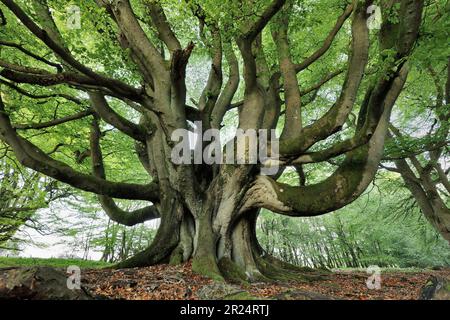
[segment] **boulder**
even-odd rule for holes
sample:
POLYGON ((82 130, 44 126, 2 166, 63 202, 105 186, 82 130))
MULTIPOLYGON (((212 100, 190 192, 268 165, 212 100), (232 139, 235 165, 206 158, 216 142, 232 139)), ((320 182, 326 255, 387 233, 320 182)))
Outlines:
POLYGON ((0 299, 9 299, 48 300, 91 300, 93 298, 84 287, 72 290, 68 288, 67 282, 68 276, 63 270, 47 267, 12 267, 10 268, 4 268, 0 269, 0 299))
POLYGON ((421 290, 419 300, 450 300, 450 278, 447 278, 435 276, 431 276, 425 285, 421 290))

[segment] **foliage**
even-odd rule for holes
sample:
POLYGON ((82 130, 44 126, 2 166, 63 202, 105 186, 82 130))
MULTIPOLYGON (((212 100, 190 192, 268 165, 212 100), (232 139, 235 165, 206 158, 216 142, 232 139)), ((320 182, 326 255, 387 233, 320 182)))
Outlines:
POLYGON ((37 266, 45 266, 59 268, 66 268, 70 266, 78 266, 81 268, 101 268, 106 267, 111 265, 103 262, 91 261, 79 259, 64 259, 52 258, 48 259, 34 258, 24 258, 4 257, 0 257, 0 268, 7 267, 13 267, 22 266, 26 267, 37 266))
MULTIPOLYGON (((230 199, 246 198, 233 193, 250 186, 257 170, 247 170, 243 184, 232 185, 234 179, 239 180, 240 167, 227 177, 230 168, 173 168, 168 156, 170 131, 193 123, 185 113, 190 107, 210 122, 209 107, 200 108, 203 99, 213 101, 216 95, 209 85, 208 74, 214 75, 214 35, 220 34, 225 52, 237 56, 239 85, 229 99, 230 107, 218 124, 227 137, 241 124, 253 123, 252 99, 261 95, 256 102, 266 101, 270 94, 266 77, 273 80, 282 63, 279 39, 274 34, 286 27, 290 62, 304 62, 319 49, 350 0, 289 0, 288 25, 283 25, 283 11, 269 21, 257 39, 259 47, 245 56, 240 36, 262 17, 261 13, 274 2, 267 0, 245 2, 230 0, 180 1, 176 0, 146 1, 130 0, 130 8, 139 28, 161 58, 156 66, 134 40, 134 33, 111 17, 110 5, 98 6, 102 1, 74 1, 50 0, 41 2, 49 5, 59 35, 57 41, 71 57, 85 67, 92 69, 96 79, 103 77, 121 82, 112 89, 100 81, 87 85, 71 81, 54 85, 36 85, 30 79, 19 84, 7 77, 11 64, 31 77, 36 73, 58 77, 68 72, 86 75, 42 43, 3 4, 0 9, 8 24, 0 29, 0 39, 5 42, 20 42, 20 47, 30 49, 39 59, 11 45, 0 45, 1 100, 14 133, 39 147, 48 158, 38 169, 58 179, 69 171, 65 180, 80 189, 92 191, 85 183, 87 175, 116 183, 139 184, 139 190, 156 185, 158 200, 141 197, 147 201, 112 200, 106 189, 96 186, 95 193, 106 196, 126 213, 134 212, 148 202, 162 216, 186 209, 186 218, 171 216, 165 220, 169 231, 164 238, 156 236, 156 226, 145 225, 126 227, 104 217, 95 196, 79 191, 71 191, 73 196, 48 209, 16 216, 14 221, 0 216, 0 226, 14 225, 7 238, 33 216, 49 233, 56 232, 71 250, 86 260, 91 252, 100 252, 102 261, 117 262, 130 258, 148 246, 158 258, 161 250, 150 242, 157 238, 163 248, 189 218, 201 216, 207 204, 199 203, 205 199, 217 201, 211 214, 228 205, 230 199), (161 6, 169 24, 180 43, 179 53, 188 54, 189 60, 174 74, 187 74, 181 83, 167 84, 179 62, 161 35, 161 27, 149 17, 148 7, 156 3, 161 6), (82 28, 72 30, 67 23, 69 17, 68 4, 80 7, 82 28), (103 96, 109 109, 108 116, 101 116, 91 96, 93 91, 103 96), (244 75, 252 65, 252 58, 257 66, 254 77, 261 88, 249 85, 244 75), (76 120, 39 128, 43 124, 84 112, 89 112, 76 120), (122 128, 124 124, 145 131, 145 139, 139 139, 122 128), (149 149, 154 163, 139 153, 139 146, 149 149), (137 95, 124 96, 119 87, 130 86, 137 95), (231 103, 244 101, 246 108, 231 110, 231 103), (53 170, 53 160, 61 161, 68 166, 53 170), (93 128, 99 128, 99 135, 94 142, 93 128), (177 210, 173 209, 171 200, 179 201, 177 210), (97 142, 100 156, 91 148, 97 142), (154 101, 171 101, 167 104, 155 105, 154 101), (168 92, 164 100, 158 96, 160 92, 168 92), (161 73, 149 75, 152 68, 161 73), (153 93, 155 83, 161 90, 153 93), (180 108, 180 114, 171 114, 180 108)), ((291 218, 276 216, 263 208, 258 224, 259 240, 267 252, 296 264, 315 267, 363 267, 373 264, 398 267, 446 265, 450 263, 449 247, 429 226, 397 176, 382 171, 380 177, 360 199, 332 215, 315 218, 291 218)), ((449 34, 448 1, 427 1, 418 39, 407 53, 399 58, 396 46, 381 50, 378 30, 370 30, 367 66, 354 85, 359 88, 348 101, 353 109, 345 121, 322 138, 319 131, 311 133, 312 144, 295 156, 304 156, 340 145, 358 133, 359 122, 373 114, 364 111, 366 93, 371 95, 377 79, 384 85, 392 78, 398 80, 399 67, 407 60, 410 67, 409 77, 394 108, 392 122, 407 134, 389 141, 385 149, 385 164, 390 165, 389 158, 418 153, 422 162, 427 159, 421 153, 431 144, 448 140, 446 128, 448 120, 435 125, 436 115, 430 107, 438 98, 427 68, 431 65, 441 75, 447 63, 449 34)), ((295 128, 299 132, 339 106, 341 92, 346 92, 345 69, 356 69, 347 62, 351 57, 352 17, 340 27, 327 51, 301 72, 296 72, 290 82, 302 92, 301 117, 295 128)), ((10 159, 0 162, 1 186, 7 185, 6 192, 17 191, 18 195, 0 197, 0 206, 11 198, 24 197, 23 203, 36 209, 50 205, 51 187, 55 182, 17 166, 12 171, 24 170, 25 175, 14 175, 16 183, 4 179, 11 169, 10 159), (21 190, 14 190, 16 185, 27 185, 21 190), (33 183, 24 183, 31 175, 33 183)), ((298 191, 328 181, 341 167, 346 157, 351 158, 356 147, 321 161, 288 167, 280 179, 298 191)), ((274 95, 282 100, 274 126, 280 134, 287 126, 288 89, 284 73, 274 95)), ((233 77, 231 59, 224 56, 221 60, 223 75, 217 90, 233 77)), ((37 21, 39 17, 37 2, 18 0, 25 13, 37 21)), ((401 22, 400 2, 386 12, 385 24, 401 22)), ((41 27, 52 33, 51 20, 41 21, 41 27)), ((353 201, 351 192, 351 196, 340 201, 333 208, 353 201)), ((448 159, 448 148, 441 155, 441 162, 445 164, 448 159)), ((329 188, 327 198, 332 202, 335 189, 329 188)), ((300 200, 294 197, 285 203, 290 206, 300 200)), ((382 106, 375 101, 371 106, 377 112, 382 106)), ((351 163, 355 172, 365 165, 351 163)), ((321 204, 323 199, 301 199, 321 204)), ((111 216, 111 208, 102 207, 111 216)), ((209 241, 197 240, 202 246, 209 241)), ((335 123, 331 117, 325 124, 335 123)))
POLYGON ((332 214, 315 218, 299 218, 275 217, 268 212, 263 212, 258 222, 258 237, 265 250, 289 262, 299 265, 320 268, 364 268, 374 264, 382 267, 398 267, 402 268, 415 267, 424 268, 436 266, 450 266, 450 248, 448 244, 429 224, 417 208, 411 196, 397 176, 389 173, 383 173, 367 193, 354 203, 332 214))

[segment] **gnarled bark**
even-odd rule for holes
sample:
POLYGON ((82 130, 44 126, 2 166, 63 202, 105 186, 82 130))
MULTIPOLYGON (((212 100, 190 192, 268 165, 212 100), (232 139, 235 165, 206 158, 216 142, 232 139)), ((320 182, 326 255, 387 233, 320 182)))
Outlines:
MULTIPOLYGON (((0 102, 0 138, 9 144, 22 164, 75 187, 96 193, 104 210, 113 220, 126 225, 131 225, 160 217, 161 223, 153 242, 148 248, 130 259, 119 263, 118 267, 140 267, 164 262, 177 263, 192 259, 193 270, 216 279, 230 279, 236 281, 279 279, 291 279, 301 273, 310 279, 318 275, 301 268, 289 265, 265 254, 256 239, 256 222, 260 208, 267 208, 277 213, 295 216, 311 216, 325 214, 350 203, 362 193, 373 179, 381 157, 391 111, 408 75, 407 62, 420 26, 423 1, 402 0, 398 26, 398 32, 380 37, 384 46, 394 51, 394 60, 381 57, 383 65, 379 73, 373 77, 360 110, 355 136, 328 149, 310 152, 310 148, 341 130, 356 103, 361 90, 369 55, 369 33, 367 25, 367 9, 373 1, 353 1, 340 16, 321 48, 303 62, 295 62, 290 51, 289 28, 292 1, 274 0, 254 16, 246 18, 236 16, 238 33, 233 39, 200 5, 190 7, 204 29, 208 29, 211 38, 205 39, 211 54, 211 68, 206 86, 199 102, 193 107, 187 106, 186 67, 194 48, 193 42, 183 48, 165 13, 164 5, 156 1, 144 1, 150 17, 149 23, 164 47, 161 51, 148 35, 129 0, 96 1, 106 12, 116 27, 119 48, 127 49, 144 83, 137 88, 86 67, 71 54, 43 2, 37 3, 38 19, 45 20, 36 22, 12 0, 0 0, 24 25, 38 39, 51 49, 60 61, 63 70, 57 74, 4 62, 0 76, 19 83, 50 87, 62 84, 69 85, 89 95, 83 104, 90 104, 89 111, 44 123, 50 126, 90 117, 92 121, 90 146, 92 175, 81 173, 46 154, 16 131, 18 127, 34 127, 11 124, 12 101, 0 102), (176 129, 189 129, 188 119, 202 119, 204 131, 210 128, 220 128, 225 112, 238 106, 239 129, 275 129, 283 112, 285 119, 280 148, 281 164, 298 166, 323 161, 345 154, 346 160, 331 176, 319 184, 309 185, 303 179, 299 187, 276 182, 278 174, 271 177, 259 175, 264 164, 174 164, 171 160, 171 153, 175 143, 171 138, 176 129), (327 52, 340 29, 350 17, 352 38, 345 80, 339 97, 327 113, 310 126, 304 126, 301 114, 303 96, 318 89, 343 71, 334 72, 309 89, 301 91, 297 74, 316 61, 327 52), (104 121, 135 141, 136 149, 140 161, 151 177, 151 183, 145 186, 107 181, 102 154, 101 126, 104 121), (273 23, 272 36, 277 49, 278 66, 271 66, 266 55, 262 33, 269 23, 273 23), (110 105, 108 97, 114 97, 141 114, 139 123, 135 123, 116 113, 110 105), (113 198, 138 199, 152 203, 131 213, 121 209, 113 198), (232 104, 241 79, 244 83, 244 101, 232 104), (224 84, 224 59, 229 67, 228 81, 224 84), (240 61, 244 64, 242 78, 239 73, 240 61), (168 58, 164 53, 165 48, 171 54, 168 58)), ((24 93, 21 88, 14 84, 8 89, 24 93)), ((234 138, 227 144, 239 148, 234 138)))

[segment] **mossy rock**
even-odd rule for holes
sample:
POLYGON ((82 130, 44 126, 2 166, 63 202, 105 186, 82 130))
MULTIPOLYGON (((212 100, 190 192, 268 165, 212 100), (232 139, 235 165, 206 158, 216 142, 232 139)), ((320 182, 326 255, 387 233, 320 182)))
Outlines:
POLYGON ((90 300, 94 298, 84 287, 72 290, 68 288, 67 282, 68 276, 63 270, 47 267, 12 267, 8 268, 0 269, 0 299, 55 300, 90 300))
POLYGON ((431 276, 425 285, 421 290, 419 300, 450 300, 450 279, 448 278, 439 277, 435 276, 431 276))

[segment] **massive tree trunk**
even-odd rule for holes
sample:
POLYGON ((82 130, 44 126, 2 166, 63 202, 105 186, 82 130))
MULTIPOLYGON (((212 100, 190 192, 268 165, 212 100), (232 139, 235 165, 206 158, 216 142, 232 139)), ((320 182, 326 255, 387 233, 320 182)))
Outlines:
MULTIPOLYGON (((233 38, 226 34, 201 6, 194 5, 192 10, 203 28, 208 28, 210 37, 206 41, 210 47, 212 66, 206 87, 196 107, 188 106, 186 99, 186 67, 194 46, 193 42, 183 48, 167 19, 160 3, 156 1, 145 1, 151 24, 169 56, 169 60, 149 38, 136 17, 128 0, 99 1, 117 27, 117 39, 122 49, 127 49, 145 84, 138 88, 95 72, 75 59, 67 48, 54 23, 44 1, 36 1, 35 10, 42 20, 39 27, 13 0, 0 0, 37 37, 52 50, 60 61, 62 71, 58 74, 9 64, 0 73, 11 89, 20 89, 11 82, 50 86, 65 83, 89 94, 89 111, 69 118, 51 121, 39 126, 48 127, 88 116, 92 118, 90 149, 93 175, 81 173, 54 159, 17 133, 18 126, 12 124, 7 106, 0 100, 0 137, 9 144, 22 164, 80 189, 96 193, 103 208, 112 220, 129 226, 160 217, 161 223, 153 242, 146 250, 121 263, 117 267, 137 267, 166 262, 177 263, 192 259, 193 270, 216 279, 255 280, 274 278, 288 278, 303 270, 268 256, 257 242, 256 223, 260 208, 267 208, 276 213, 293 216, 315 216, 334 211, 352 202, 362 194, 373 179, 381 158, 391 110, 404 85, 408 72, 408 59, 418 34, 424 1, 394 0, 391 5, 400 4, 399 21, 394 24, 387 20, 381 27, 395 32, 381 32, 380 70, 372 79, 360 109, 354 136, 325 149, 313 152, 309 149, 341 130, 356 103, 369 58, 368 8, 373 1, 353 1, 338 19, 322 47, 301 63, 294 63, 291 55, 288 31, 292 1, 275 0, 253 19, 241 21, 238 34, 233 38), (239 108, 239 130, 273 130, 279 122, 283 104, 286 118, 280 140, 280 156, 270 162, 281 167, 276 175, 264 175, 261 169, 269 163, 174 164, 171 151, 178 142, 171 139, 178 130, 191 130, 191 121, 202 121, 202 135, 208 129, 219 128, 226 112, 233 108, 239 108), (342 71, 334 72, 312 89, 301 92, 297 75, 326 53, 340 29, 351 16, 351 41, 349 61, 341 94, 333 106, 317 122, 304 126, 301 119, 302 97, 319 88, 342 71), (145 186, 107 181, 102 153, 102 122, 106 122, 134 140, 140 161, 152 178, 152 182, 145 186), (276 182, 281 172, 288 166, 296 167, 328 160, 344 154, 345 159, 331 176, 317 184, 294 186, 276 182), (270 21, 273 39, 278 49, 278 69, 274 72, 269 68, 261 33, 270 21), (112 98, 120 100, 140 113, 140 123, 134 123, 115 112, 107 100, 112 98), (149 206, 130 213, 120 209, 112 198, 145 200, 153 203, 149 206), (232 104, 240 79, 238 53, 243 63, 244 100, 232 104), (223 55, 229 68, 229 80, 223 84, 223 55), (239 50, 234 50, 233 42, 239 50)), ((229 142, 236 154, 248 155, 250 147, 240 145, 237 138, 229 142)), ((196 142, 202 156, 204 141, 196 142)))

